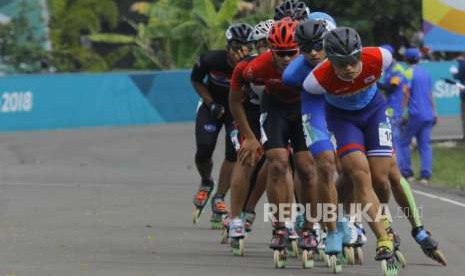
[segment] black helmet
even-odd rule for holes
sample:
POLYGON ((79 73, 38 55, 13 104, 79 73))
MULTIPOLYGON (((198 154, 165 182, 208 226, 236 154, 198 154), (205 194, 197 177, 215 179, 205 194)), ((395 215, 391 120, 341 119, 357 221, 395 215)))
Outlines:
POLYGON ((233 41, 237 41, 241 43, 249 43, 253 41, 253 33, 254 29, 251 25, 244 23, 238 23, 229 26, 225 33, 228 44, 233 41))
POLYGON ((327 31, 326 23, 322 20, 307 20, 301 22, 297 28, 295 35, 295 39, 300 46, 311 45, 319 42, 323 43, 323 38, 327 31))
POLYGON ((304 2, 293 0, 287 0, 280 4, 277 8, 276 6, 275 11, 274 20, 280 20, 286 17, 290 17, 294 20, 302 20, 307 19, 308 15, 310 14, 310 10, 304 2))
POLYGON ((361 39, 358 33, 354 29, 347 27, 339 27, 334 29, 327 33, 324 37, 324 48, 327 56, 330 61, 335 63, 344 64, 349 64, 354 63, 360 60, 362 45, 361 39))

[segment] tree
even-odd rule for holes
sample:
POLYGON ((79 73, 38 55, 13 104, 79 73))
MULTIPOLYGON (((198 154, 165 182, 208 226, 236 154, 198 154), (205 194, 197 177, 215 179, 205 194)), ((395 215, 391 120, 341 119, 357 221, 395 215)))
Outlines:
POLYGON ((16 14, 9 23, 1 24, 0 22, 0 63, 6 64, 8 73, 31 73, 40 71, 41 67, 41 62, 47 55, 47 54, 43 46, 46 38, 37 36, 38 31, 36 26, 29 21, 28 14, 31 10, 38 8, 32 4, 25 1, 19 1, 16 14))
POLYGON ((131 23, 136 33, 135 35, 125 35, 110 33, 102 33, 90 35, 90 40, 94 42, 116 44, 122 45, 117 50, 119 54, 124 53, 134 55, 136 63, 142 64, 141 58, 145 57, 149 62, 144 65, 152 66, 145 69, 162 69, 185 68, 192 66, 199 53, 208 49, 221 48, 225 47, 224 31, 233 20, 238 11, 238 0, 224 0, 218 10, 212 0, 193 0, 192 2, 175 0, 159 0, 158 2, 150 4, 147 10, 143 8, 146 4, 136 3, 136 8, 140 8, 139 12, 144 13, 147 17, 146 22, 131 23))
POLYGON ((369 0, 357 0, 359 1, 347 0, 330 1, 324 0, 305 0, 312 11, 324 11, 334 16, 338 24, 353 27, 361 34, 364 44, 369 45, 378 45, 384 43, 391 43, 397 46, 405 43, 405 37, 408 37, 415 32, 421 29, 421 21, 422 17, 421 10, 421 0, 387 0, 383 1, 369 0))
POLYGON ((50 24, 52 45, 53 49, 52 53, 55 67, 60 71, 101 71, 108 70, 109 67, 104 58, 94 50, 86 39, 87 35, 100 32, 104 29, 112 29, 116 27, 119 18, 117 6, 113 0, 49 0, 49 6, 51 17, 50 24))

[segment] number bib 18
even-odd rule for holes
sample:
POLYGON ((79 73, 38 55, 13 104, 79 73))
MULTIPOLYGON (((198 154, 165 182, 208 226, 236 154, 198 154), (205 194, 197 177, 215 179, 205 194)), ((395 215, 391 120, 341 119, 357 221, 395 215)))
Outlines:
POLYGON ((392 133, 391 126, 390 124, 386 122, 383 122, 379 124, 379 142, 380 146, 387 146, 392 147, 392 133))

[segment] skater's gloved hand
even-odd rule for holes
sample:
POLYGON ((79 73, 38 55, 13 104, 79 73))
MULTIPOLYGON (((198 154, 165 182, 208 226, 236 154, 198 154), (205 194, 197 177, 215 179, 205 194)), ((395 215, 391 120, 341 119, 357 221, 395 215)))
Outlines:
POLYGON ((216 119, 220 119, 224 114, 225 113, 225 109, 223 105, 213 102, 212 102, 209 107, 210 113, 212 117, 216 119))
POLYGON ((263 150, 261 144, 254 138, 245 138, 242 143, 240 150, 238 152, 238 158, 241 165, 246 165, 251 167, 255 166, 263 154, 263 150))
POLYGON ((433 126, 435 126, 438 122, 438 118, 437 114, 435 114, 433 120, 433 126))

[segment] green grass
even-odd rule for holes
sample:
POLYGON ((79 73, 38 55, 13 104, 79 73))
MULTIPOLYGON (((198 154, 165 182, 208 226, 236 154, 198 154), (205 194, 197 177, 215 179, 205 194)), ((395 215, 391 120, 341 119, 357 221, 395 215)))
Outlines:
MULTIPOLYGON (((465 190, 465 143, 454 145, 434 145, 433 150, 433 175, 431 181, 432 185, 443 186, 464 190, 465 190)), ((419 158, 418 153, 416 150, 412 155, 412 161, 416 176, 419 176, 419 158)))

